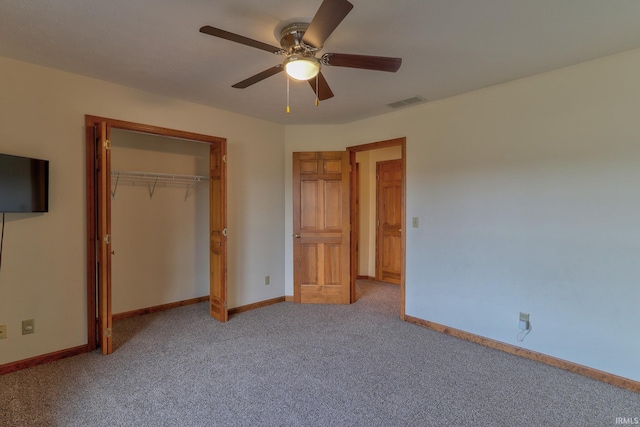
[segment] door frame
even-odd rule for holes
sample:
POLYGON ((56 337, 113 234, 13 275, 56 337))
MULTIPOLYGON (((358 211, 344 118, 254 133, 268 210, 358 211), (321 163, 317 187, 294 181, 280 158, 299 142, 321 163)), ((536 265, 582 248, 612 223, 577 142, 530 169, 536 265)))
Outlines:
MULTIPOLYGON (((373 150, 397 146, 401 146, 402 178, 402 186, 401 191, 402 199, 401 204, 404 214, 401 220, 401 227, 403 231, 401 234, 401 274, 400 287, 401 291, 400 310, 400 318, 405 321, 405 303, 406 251, 406 137, 398 138, 386 140, 365 144, 347 147, 351 167, 351 171, 350 222, 352 224, 357 224, 356 211, 356 202, 355 195, 357 190, 356 163, 356 152, 373 150)), ((358 261, 356 257, 357 231, 352 226, 351 235, 350 259, 351 269, 351 301, 356 302, 356 280, 358 261)))
MULTIPOLYGON (((85 115, 86 149, 86 174, 85 178, 86 192, 86 216, 87 238, 86 268, 87 272, 87 323, 88 351, 93 351, 98 348, 97 323, 97 286, 96 276, 97 272, 95 255, 96 251, 96 235, 97 215, 96 208, 98 197, 95 175, 96 165, 96 153, 94 137, 91 127, 105 122, 108 129, 113 128, 135 132, 181 139, 209 144, 221 144, 223 154, 226 160, 226 139, 207 135, 132 122, 90 115, 85 115)), ((226 185, 223 185, 221 197, 223 204, 222 208, 223 216, 223 227, 226 227, 226 185)), ((224 279, 223 287, 227 287, 226 276, 226 260, 222 272, 224 279)), ((224 176, 226 176, 226 164, 224 164, 224 176)), ((107 296, 111 301, 111 293, 107 296)), ((212 211, 209 215, 211 220, 212 211)))

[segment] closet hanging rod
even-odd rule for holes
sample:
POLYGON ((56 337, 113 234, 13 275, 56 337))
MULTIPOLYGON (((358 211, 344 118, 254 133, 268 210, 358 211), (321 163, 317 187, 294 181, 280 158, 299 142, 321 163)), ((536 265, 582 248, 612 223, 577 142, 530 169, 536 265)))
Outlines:
POLYGON ((179 174, 159 173, 151 172, 131 171, 115 170, 110 172, 112 177, 119 177, 131 179, 154 180, 169 182, 180 182, 191 183, 196 182, 207 181, 210 179, 206 176, 190 175, 179 174))
POLYGON ((209 177, 204 176, 177 174, 131 171, 126 171, 116 170, 111 172, 111 177, 116 179, 111 181, 113 188, 111 192, 114 199, 117 189, 119 183, 131 185, 142 184, 146 184, 149 190, 149 195, 152 199, 157 185, 164 186, 186 186, 185 201, 197 183, 209 181, 209 177))

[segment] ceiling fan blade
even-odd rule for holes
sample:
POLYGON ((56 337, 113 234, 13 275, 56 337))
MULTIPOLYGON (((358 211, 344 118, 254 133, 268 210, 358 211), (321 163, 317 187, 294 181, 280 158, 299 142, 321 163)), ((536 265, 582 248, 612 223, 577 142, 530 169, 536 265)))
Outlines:
POLYGON ((209 26, 202 26, 199 31, 202 33, 217 37, 252 47, 274 53, 280 52, 283 49, 252 39, 233 33, 217 28, 209 26))
POLYGON ((323 55, 321 60, 323 64, 340 67, 344 67, 365 69, 381 71, 393 72, 397 72, 403 62, 401 58, 362 55, 334 53, 328 53, 323 55))
POLYGON ((353 6, 348 0, 324 0, 312 20, 304 34, 302 41, 305 44, 320 49, 326 40, 351 10, 353 6))
MULTIPOLYGON (((322 73, 318 73, 318 79, 317 83, 318 87, 318 91, 317 96, 320 101, 325 100, 333 97, 334 95, 322 73)), ((308 81, 315 93, 316 91, 316 80, 317 79, 313 78, 308 81)))
POLYGON ((263 71, 259 73, 240 82, 233 85, 232 88, 238 88, 243 89, 248 87, 263 80, 280 72, 284 69, 281 63, 269 69, 263 71))

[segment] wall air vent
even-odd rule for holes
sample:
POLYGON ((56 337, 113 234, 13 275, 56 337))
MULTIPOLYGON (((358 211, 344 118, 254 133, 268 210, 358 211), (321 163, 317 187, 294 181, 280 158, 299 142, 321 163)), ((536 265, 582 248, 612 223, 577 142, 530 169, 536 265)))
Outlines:
POLYGON ((391 108, 395 109, 404 107, 420 103, 427 101, 427 99, 420 96, 415 96, 410 98, 409 98, 388 104, 386 105, 391 108))

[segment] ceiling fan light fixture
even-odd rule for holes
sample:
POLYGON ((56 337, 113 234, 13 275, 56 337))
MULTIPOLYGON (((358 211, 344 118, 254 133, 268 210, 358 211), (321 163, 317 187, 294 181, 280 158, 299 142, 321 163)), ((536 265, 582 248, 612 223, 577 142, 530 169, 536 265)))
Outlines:
POLYGON ((317 58, 312 56, 290 55, 284 62, 284 68, 287 75, 295 80, 306 81, 316 77, 320 71, 320 63, 317 58))

